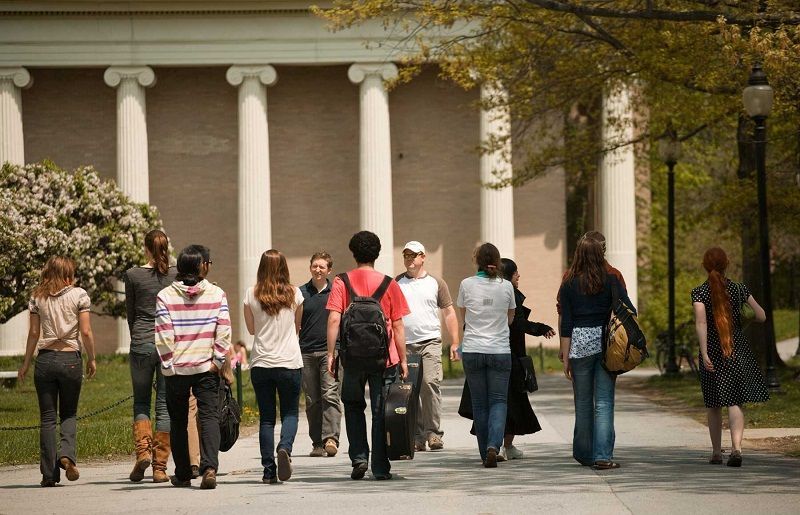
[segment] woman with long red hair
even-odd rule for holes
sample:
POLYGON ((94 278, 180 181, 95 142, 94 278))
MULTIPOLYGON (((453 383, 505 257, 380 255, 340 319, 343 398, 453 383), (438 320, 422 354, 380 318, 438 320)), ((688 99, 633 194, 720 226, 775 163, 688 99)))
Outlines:
POLYGON ((742 330, 741 317, 741 306, 746 303, 754 309, 756 322, 764 322, 766 318, 764 311, 750 293, 746 285, 733 282, 724 275, 729 263, 725 251, 717 246, 706 250, 703 259, 703 266, 708 273, 708 279, 690 292, 694 308, 696 330, 700 345, 701 364, 700 377, 712 446, 711 464, 721 464, 722 406, 728 407, 732 449, 727 466, 740 467, 742 463, 741 445, 744 426, 744 416, 741 406, 746 403, 763 402, 769 399, 769 392, 749 344, 742 330))

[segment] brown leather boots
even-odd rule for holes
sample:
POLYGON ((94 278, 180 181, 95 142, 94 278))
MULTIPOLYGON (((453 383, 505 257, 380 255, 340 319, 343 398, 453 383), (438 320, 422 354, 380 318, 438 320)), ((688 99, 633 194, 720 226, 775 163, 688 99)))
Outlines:
POLYGON ((135 444, 136 460, 134 467, 129 476, 129 479, 134 482, 138 482, 143 479, 145 470, 150 466, 152 457, 151 450, 152 438, 151 436, 152 432, 151 425, 149 420, 140 420, 133 423, 133 435, 135 444))
POLYGON ((170 432, 157 432, 153 435, 150 420, 141 420, 135 422, 133 426, 133 435, 135 443, 136 462, 129 476, 130 481, 139 482, 143 480, 146 469, 152 464, 154 483, 160 483, 169 481, 166 470, 170 452, 170 432))
POLYGON ((156 432, 153 448, 153 459, 152 463, 153 473, 153 483, 160 483, 169 481, 169 477, 166 473, 167 463, 170 453, 170 432, 156 432))

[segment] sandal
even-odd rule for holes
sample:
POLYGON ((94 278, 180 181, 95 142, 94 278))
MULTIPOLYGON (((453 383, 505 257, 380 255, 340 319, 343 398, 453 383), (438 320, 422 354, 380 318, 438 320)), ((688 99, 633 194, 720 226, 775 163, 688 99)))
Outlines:
POLYGON ((620 468, 620 464, 616 462, 610 461, 596 461, 593 467, 596 470, 607 470, 616 469, 620 468))
POLYGON ((727 462, 727 467, 742 467, 742 456, 741 451, 735 450, 731 452, 731 454, 727 462))

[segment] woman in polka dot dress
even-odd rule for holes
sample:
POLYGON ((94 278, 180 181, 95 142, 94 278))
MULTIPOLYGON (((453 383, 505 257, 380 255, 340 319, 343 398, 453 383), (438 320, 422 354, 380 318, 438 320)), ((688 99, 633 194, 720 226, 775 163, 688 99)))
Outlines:
POLYGON ((701 363, 700 377, 712 446, 711 464, 721 464, 722 407, 727 406, 728 410, 732 449, 727 465, 737 467, 742 464, 741 445, 744 427, 744 416, 741 406, 746 403, 763 402, 769 400, 769 392, 750 346, 742 330, 740 314, 742 304, 747 303, 754 309, 758 323, 766 320, 765 312, 755 300, 745 285, 731 281, 724 276, 729 262, 726 254, 721 248, 715 247, 705 251, 702 264, 708 273, 708 280, 691 291, 694 309, 696 330, 700 344, 701 363))

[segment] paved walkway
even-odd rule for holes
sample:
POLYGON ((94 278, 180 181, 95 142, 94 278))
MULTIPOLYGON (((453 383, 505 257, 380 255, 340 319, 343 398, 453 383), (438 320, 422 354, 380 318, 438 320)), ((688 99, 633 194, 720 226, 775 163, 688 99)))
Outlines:
POLYGON ((525 451, 525 459, 500 464, 497 469, 482 469, 468 422, 455 414, 461 389, 458 382, 448 382, 444 388, 444 451, 419 453, 413 461, 393 463, 394 480, 385 482, 349 480, 349 461, 344 453, 332 458, 311 458, 304 456, 310 449, 304 414, 295 447, 294 476, 289 482, 277 485, 261 485, 257 435, 242 439, 230 452, 222 454, 218 488, 211 492, 194 489, 175 489, 168 484, 128 483, 129 462, 80 464, 81 480, 58 488, 40 489, 38 466, 0 468, 0 513, 129 513, 147 511, 186 513, 315 513, 322 514, 403 513, 419 515, 429 513, 681 513, 797 513, 800 502, 800 460, 746 450, 743 469, 707 465, 709 441, 705 427, 688 418, 651 406, 643 397, 618 389, 616 417, 617 440, 616 457, 623 467, 615 471, 595 472, 571 460, 572 398, 568 381, 557 375, 540 377, 541 390, 532 396, 544 431, 518 439, 518 446, 525 451))

